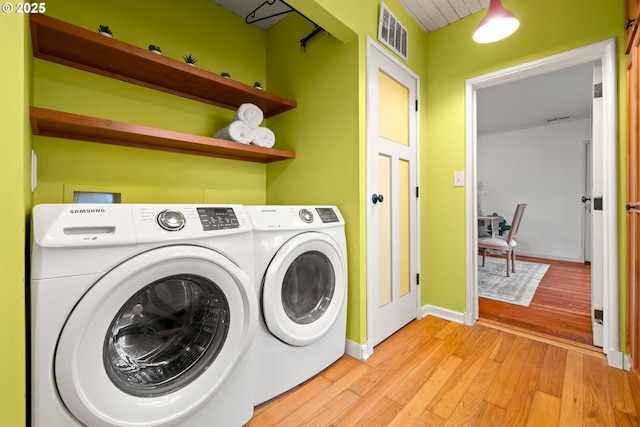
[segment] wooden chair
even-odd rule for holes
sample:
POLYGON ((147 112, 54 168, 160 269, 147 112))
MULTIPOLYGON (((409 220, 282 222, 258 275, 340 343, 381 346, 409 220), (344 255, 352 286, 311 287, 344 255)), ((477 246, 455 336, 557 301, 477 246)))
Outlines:
POLYGON ((515 239, 517 235, 523 214, 527 204, 522 203, 518 204, 512 221, 510 230, 506 238, 490 236, 478 238, 478 246, 481 251, 482 249, 482 267, 485 267, 486 251, 489 249, 505 252, 506 250, 506 259, 507 267, 506 274, 509 278, 511 272, 515 272, 515 248, 517 244, 515 239))

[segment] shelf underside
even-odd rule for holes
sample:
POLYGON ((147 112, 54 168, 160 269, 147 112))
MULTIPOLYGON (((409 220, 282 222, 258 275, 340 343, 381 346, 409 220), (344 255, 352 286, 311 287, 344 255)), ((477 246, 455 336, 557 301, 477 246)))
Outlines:
POLYGON ((261 147, 167 130, 108 120, 52 110, 35 107, 31 107, 30 111, 33 134, 68 139, 174 152, 256 162, 266 163, 295 158, 295 153, 277 149, 261 147))

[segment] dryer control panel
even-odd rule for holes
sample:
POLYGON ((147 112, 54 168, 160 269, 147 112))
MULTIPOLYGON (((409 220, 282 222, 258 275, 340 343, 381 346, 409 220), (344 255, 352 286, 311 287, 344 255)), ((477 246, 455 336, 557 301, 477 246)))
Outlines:
POLYGON ((323 224, 324 223, 330 223, 339 222, 339 219, 337 215, 335 210, 332 208, 323 208, 318 207, 316 210, 323 224))
POLYGON ((339 210, 336 206, 319 206, 264 205, 260 206, 245 206, 253 224, 253 230, 281 230, 316 229, 340 227, 344 227, 344 220, 339 210))

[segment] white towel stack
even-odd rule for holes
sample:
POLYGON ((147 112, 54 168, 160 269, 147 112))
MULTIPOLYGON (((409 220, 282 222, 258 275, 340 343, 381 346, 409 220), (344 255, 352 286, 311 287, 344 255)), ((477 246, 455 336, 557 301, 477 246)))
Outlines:
POLYGON ((251 144, 263 147, 271 148, 275 143, 275 135, 270 129, 260 126, 264 118, 263 111, 256 105, 249 103, 244 103, 237 110, 233 120, 230 124, 213 135, 214 138, 224 139, 246 144, 251 144))

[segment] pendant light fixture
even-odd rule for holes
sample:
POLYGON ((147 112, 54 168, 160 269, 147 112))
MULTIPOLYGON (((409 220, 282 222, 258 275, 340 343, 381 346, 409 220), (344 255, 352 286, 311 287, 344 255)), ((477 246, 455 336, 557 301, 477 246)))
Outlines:
POLYGON ((513 13, 505 9, 502 5, 501 0, 490 0, 489 10, 483 19, 482 19, 473 35, 473 40, 478 43, 491 43, 506 38, 517 30, 520 24, 518 20, 513 13))

